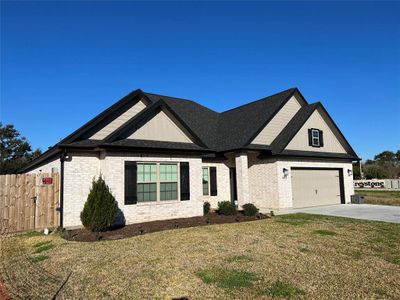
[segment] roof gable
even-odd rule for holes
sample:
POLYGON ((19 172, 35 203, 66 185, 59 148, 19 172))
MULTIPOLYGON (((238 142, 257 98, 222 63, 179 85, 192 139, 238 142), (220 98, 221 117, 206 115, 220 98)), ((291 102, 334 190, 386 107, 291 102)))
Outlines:
POLYGON ((190 137, 188 132, 184 128, 173 116, 167 112, 161 109, 160 111, 144 124, 130 135, 126 138, 129 139, 145 140, 160 141, 173 142, 188 143, 193 143, 190 137))
POLYGON ((276 114, 266 126, 262 129, 251 143, 256 144, 270 145, 277 136, 290 121, 301 108, 301 107, 306 105, 306 103, 296 95, 292 95, 288 101, 285 104, 276 114))
POLYGON ((276 138, 271 145, 273 153, 278 153, 294 151, 319 152, 338 153, 349 154, 355 157, 358 157, 337 126, 319 101, 318 103, 311 104, 300 109, 288 124, 276 138), (313 128, 322 130, 324 135, 324 146, 320 148, 312 147, 308 145, 308 129, 313 128))
POLYGON ((145 104, 143 100, 139 100, 128 109, 120 115, 106 125, 101 129, 91 136, 89 139, 94 139, 101 140, 105 138, 113 132, 119 128, 128 121, 135 116, 141 111, 146 108, 147 105, 145 104))

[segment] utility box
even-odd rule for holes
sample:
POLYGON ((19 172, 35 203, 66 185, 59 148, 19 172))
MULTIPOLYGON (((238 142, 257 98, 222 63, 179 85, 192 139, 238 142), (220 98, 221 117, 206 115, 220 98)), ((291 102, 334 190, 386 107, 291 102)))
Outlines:
POLYGON ((362 195, 351 195, 351 203, 354 204, 364 204, 364 196, 362 195))

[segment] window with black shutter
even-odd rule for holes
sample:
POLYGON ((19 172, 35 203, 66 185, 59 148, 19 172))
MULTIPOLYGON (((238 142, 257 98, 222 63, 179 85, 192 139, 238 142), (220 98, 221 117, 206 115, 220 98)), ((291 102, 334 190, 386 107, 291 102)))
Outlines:
POLYGON ((136 162, 127 161, 126 163, 125 161, 125 202, 124 200, 125 205, 136 204, 137 202, 137 166, 136 162))
POLYGON ((308 129, 308 132, 309 146, 316 147, 323 147, 323 132, 322 130, 311 128, 313 129, 308 129))
POLYGON ((216 196, 217 194, 217 172, 216 167, 210 167, 210 195, 212 196, 216 196))

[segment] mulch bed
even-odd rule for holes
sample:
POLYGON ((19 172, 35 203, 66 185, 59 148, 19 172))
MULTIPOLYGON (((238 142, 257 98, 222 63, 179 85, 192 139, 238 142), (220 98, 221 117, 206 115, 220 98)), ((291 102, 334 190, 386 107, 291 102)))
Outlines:
POLYGON ((5 286, 2 279, 1 274, 0 273, 0 299, 5 300, 10 300, 12 299, 5 286))
POLYGON ((203 226, 218 224, 245 222, 268 218, 268 215, 260 214, 256 216, 245 216, 240 213, 230 216, 222 215, 212 212, 205 216, 157 221, 135 224, 127 225, 121 228, 110 230, 105 232, 95 233, 85 229, 67 230, 64 235, 64 238, 71 241, 91 242, 103 240, 113 240, 126 238, 160 231, 173 229, 203 226))

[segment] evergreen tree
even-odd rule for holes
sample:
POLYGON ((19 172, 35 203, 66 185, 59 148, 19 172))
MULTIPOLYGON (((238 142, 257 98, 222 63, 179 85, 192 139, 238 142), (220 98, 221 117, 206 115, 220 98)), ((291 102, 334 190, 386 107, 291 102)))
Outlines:
POLYGON ((100 176, 97 180, 93 180, 91 189, 88 196, 87 200, 81 213, 81 220, 83 225, 88 229, 95 232, 103 231, 107 229, 115 222, 117 215, 118 206, 116 201, 114 197, 111 193, 109 188, 102 177, 100 176))

